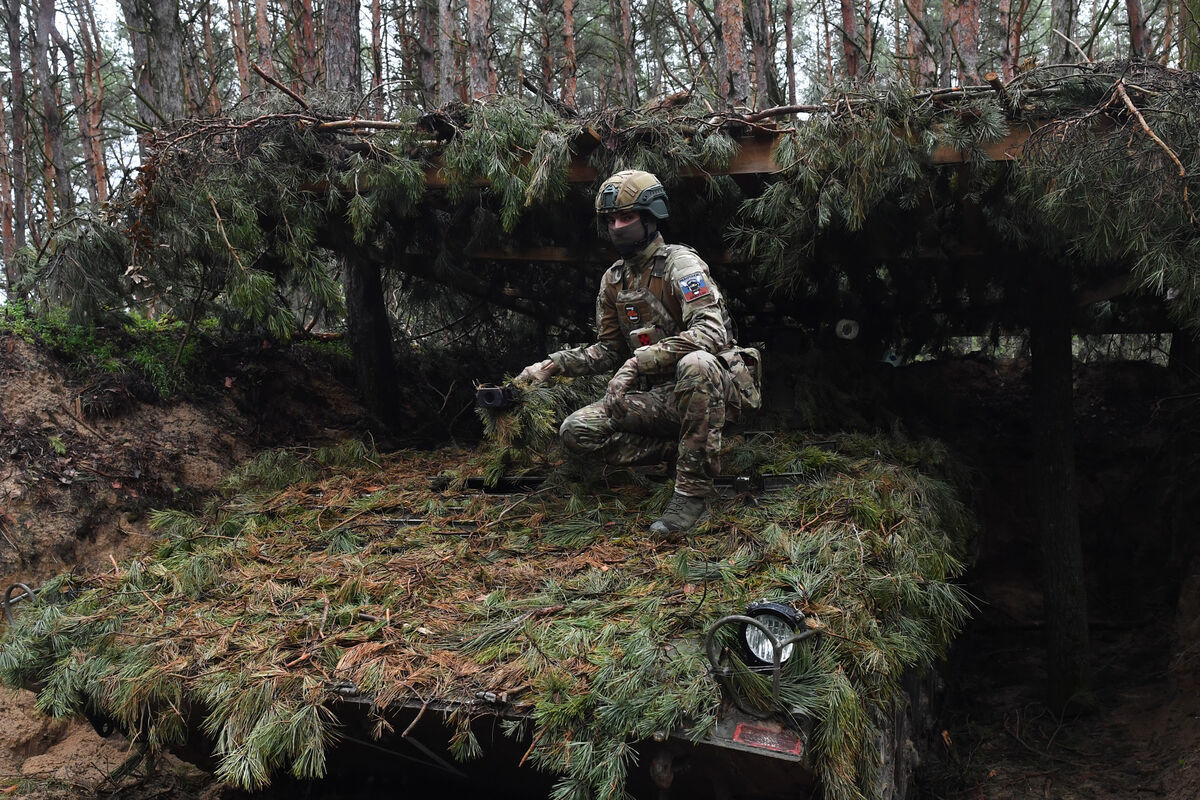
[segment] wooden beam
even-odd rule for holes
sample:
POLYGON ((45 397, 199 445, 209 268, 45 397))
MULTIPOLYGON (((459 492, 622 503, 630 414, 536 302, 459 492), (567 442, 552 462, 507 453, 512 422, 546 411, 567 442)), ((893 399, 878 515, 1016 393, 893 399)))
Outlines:
MULTIPOLYGON (((772 174, 780 169, 773 156, 780 134, 741 138, 737 141, 738 150, 725 169, 713 169, 685 168, 678 174, 683 177, 700 177, 722 175, 772 174)), ((1031 133, 1026 127, 1018 127, 1001 140, 983 146, 983 150, 991 161, 1011 161, 1019 157, 1022 148, 1031 133)), ((576 155, 568 168, 567 178, 569 183, 591 183, 599 177, 593 167, 588 164, 584 156, 576 155)), ((956 148, 940 147, 932 155, 932 162, 936 164, 961 164, 971 160, 965 152, 956 148)), ((448 182, 437 165, 426 169, 426 188, 431 189, 442 189, 448 187, 448 182)), ((487 181, 479 180, 472 183, 477 186, 486 185, 487 181)))

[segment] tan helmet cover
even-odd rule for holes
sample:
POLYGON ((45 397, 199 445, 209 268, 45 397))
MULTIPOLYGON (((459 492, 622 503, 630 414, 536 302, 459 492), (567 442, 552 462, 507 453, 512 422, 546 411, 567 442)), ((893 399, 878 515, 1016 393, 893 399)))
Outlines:
POLYGON ((657 177, 650 173, 638 170, 624 170, 613 175, 604 182, 596 196, 595 203, 596 212, 600 214, 619 213, 629 211, 646 211, 658 219, 666 219, 669 215, 666 191, 657 177))

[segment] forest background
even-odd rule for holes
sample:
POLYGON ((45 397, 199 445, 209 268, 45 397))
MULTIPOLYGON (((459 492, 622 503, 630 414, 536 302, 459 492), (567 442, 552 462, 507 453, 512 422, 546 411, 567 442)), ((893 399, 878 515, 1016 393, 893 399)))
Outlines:
POLYGON ((399 0, 262 0, 209 3, 190 0, 119 0, 119 7, 85 0, 2 0, 7 53, 0 68, 0 251, 10 292, 63 221, 106 202, 132 179, 142 157, 137 138, 174 119, 221 116, 267 89, 263 75, 280 81, 302 96, 323 89, 361 93, 360 115, 389 120, 405 109, 429 109, 502 95, 536 94, 561 110, 633 107, 686 90, 717 109, 770 107, 816 101, 836 86, 881 79, 920 88, 978 84, 990 71, 1006 82, 1032 65, 1136 57, 1190 70, 1200 64, 1200 4, 1194 0, 941 0, 814 0, 399 0))

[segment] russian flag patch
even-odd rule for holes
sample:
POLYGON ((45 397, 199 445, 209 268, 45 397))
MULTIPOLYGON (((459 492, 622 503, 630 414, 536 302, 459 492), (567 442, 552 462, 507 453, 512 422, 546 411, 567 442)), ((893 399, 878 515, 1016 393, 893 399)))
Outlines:
POLYGON ((683 299, 687 302, 691 302, 710 294, 710 289, 707 283, 705 274, 698 272, 678 280, 678 283, 683 294, 683 299))

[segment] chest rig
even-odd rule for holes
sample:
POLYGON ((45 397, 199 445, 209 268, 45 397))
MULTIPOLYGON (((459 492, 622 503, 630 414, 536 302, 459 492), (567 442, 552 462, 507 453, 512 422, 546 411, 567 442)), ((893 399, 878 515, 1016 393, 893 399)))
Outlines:
POLYGON ((620 286, 615 298, 618 324, 631 350, 656 343, 666 337, 678 333, 682 326, 682 315, 672 314, 667 305, 668 287, 665 280, 669 256, 675 245, 664 245, 655 253, 650 266, 647 285, 629 289, 631 277, 626 271, 624 263, 620 264, 621 275, 620 286))

